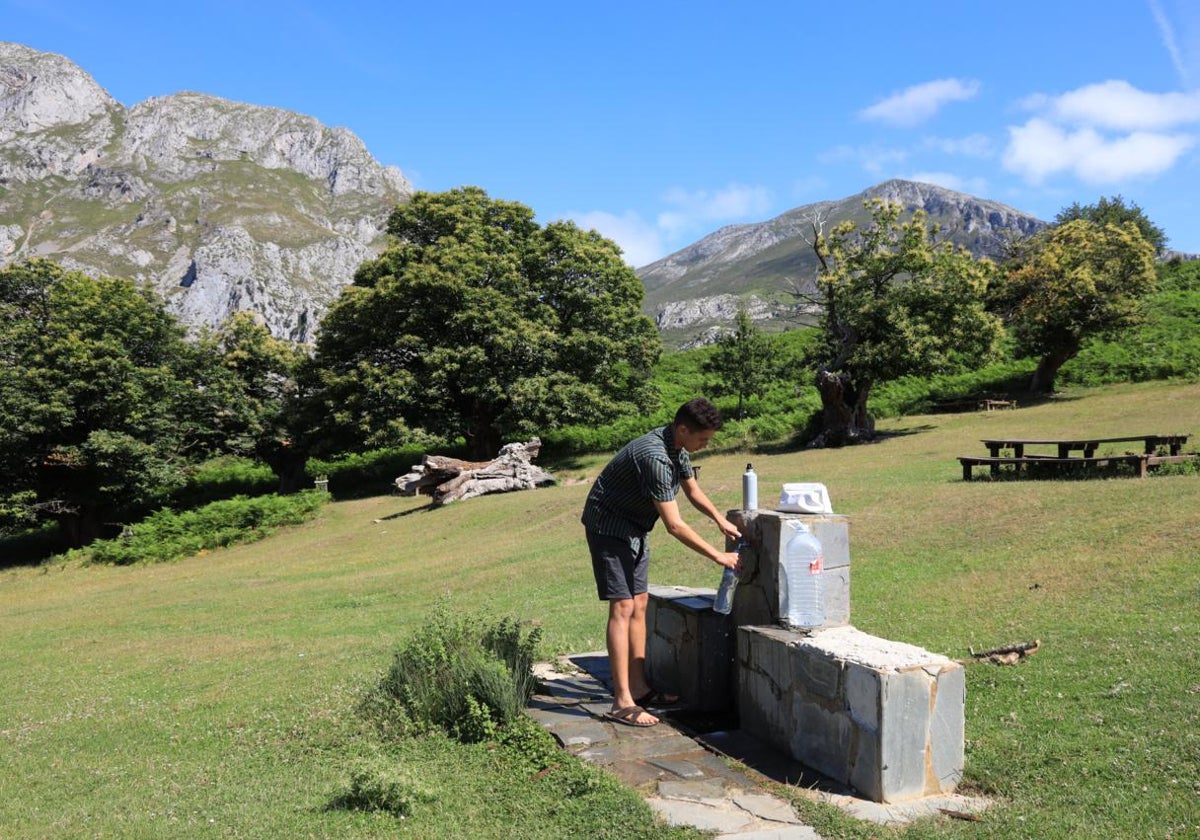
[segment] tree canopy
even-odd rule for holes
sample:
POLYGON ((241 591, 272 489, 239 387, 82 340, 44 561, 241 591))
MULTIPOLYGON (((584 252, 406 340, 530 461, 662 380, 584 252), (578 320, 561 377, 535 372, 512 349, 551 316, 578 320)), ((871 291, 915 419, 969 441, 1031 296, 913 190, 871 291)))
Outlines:
POLYGON ((849 221, 813 241, 820 263, 816 297, 809 301, 823 307, 818 327, 821 339, 812 362, 817 369, 816 384, 822 400, 822 433, 827 444, 838 445, 873 438, 874 423, 868 410, 868 400, 874 384, 908 375, 921 375, 967 369, 995 358, 1002 331, 1000 320, 984 309, 984 295, 995 268, 990 261, 976 259, 965 249, 933 241, 937 230, 928 226, 924 212, 917 211, 905 222, 900 205, 874 201, 867 204, 872 220, 864 229, 849 221))
POLYGON ((348 448, 391 445, 429 436, 445 440, 465 439, 476 457, 493 457, 505 437, 525 436, 562 425, 597 423, 650 408, 654 398, 647 379, 662 347, 653 323, 640 312, 643 288, 613 242, 565 221, 539 226, 526 206, 490 198, 482 189, 470 187, 437 194, 420 192, 394 211, 387 226, 396 243, 377 259, 365 263, 323 320, 312 365, 315 398, 325 407, 323 433, 348 448))
POLYGON ((204 335, 199 342, 202 355, 215 368, 203 384, 206 390, 222 389, 214 397, 221 409, 213 425, 214 434, 219 435, 219 450, 256 458, 269 465, 280 479, 280 492, 299 490, 307 457, 302 447, 294 446, 294 439, 302 425, 298 378, 300 367, 308 356, 300 346, 274 337, 259 317, 249 312, 235 312, 215 333, 204 335))
POLYGON ((0 513, 9 525, 56 519, 69 545, 82 545, 97 536, 101 523, 123 511, 151 503, 181 482, 180 463, 202 447, 211 410, 202 408, 190 375, 197 363, 196 350, 184 342, 182 330, 151 293, 139 289, 130 282, 111 278, 94 279, 41 260, 0 270, 0 464, 6 479, 0 490, 0 513))
POLYGON ((1143 313, 1143 299, 1156 285, 1154 246, 1143 237, 1136 223, 1111 224, 1075 219, 1048 230, 1028 244, 1022 257, 1010 264, 993 297, 994 305, 1005 317, 1019 353, 1041 357, 1029 388, 1035 392, 1053 392, 1055 378, 1062 365, 1076 355, 1087 338, 1113 335, 1138 323, 1143 313))
POLYGON ((1119 226, 1129 222, 1134 224, 1144 239, 1153 247, 1156 254, 1161 253, 1165 250, 1168 238, 1162 228, 1152 222, 1145 214, 1141 207, 1132 201, 1127 203, 1122 196, 1118 195, 1111 198, 1101 197, 1095 204, 1081 205, 1077 202, 1061 210, 1055 217, 1055 223, 1061 225, 1077 220, 1084 220, 1099 224, 1111 224, 1119 226))

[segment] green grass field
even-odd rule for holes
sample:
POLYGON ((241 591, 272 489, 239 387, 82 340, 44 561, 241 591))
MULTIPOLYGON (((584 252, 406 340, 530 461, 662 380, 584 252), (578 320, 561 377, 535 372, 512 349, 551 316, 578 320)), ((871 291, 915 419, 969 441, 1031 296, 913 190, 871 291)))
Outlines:
MULTIPOLYGON (((535 838, 697 836, 655 825, 634 793, 598 791, 601 821, 508 764, 494 747, 431 738, 382 744, 353 711, 386 667, 397 644, 442 600, 463 611, 513 615, 542 624, 546 655, 602 649, 604 609, 596 602, 578 516, 588 486, 566 482, 560 487, 473 500, 431 512, 423 500, 385 496, 330 504, 316 520, 261 541, 168 564, 114 567, 59 563, 0 572, 0 838, 303 837, 535 838), (383 756, 437 791, 406 818, 334 807, 356 758, 383 756)), ((744 462, 753 460, 765 503, 784 481, 823 481, 851 525, 853 623, 862 630, 960 658, 977 649, 1040 638, 1041 652, 1016 666, 968 665, 966 791, 992 796, 996 803, 978 824, 941 818, 900 829, 863 824, 799 798, 800 808, 825 837, 951 837, 1028 838, 1200 837, 1200 473, 1094 480, 963 482, 956 454, 982 453, 981 437, 1191 432, 1190 452, 1200 443, 1200 384, 1157 383, 1068 392, 1045 404, 1009 412, 933 415, 884 421, 879 443, 843 450, 770 454, 718 453, 700 458, 702 484, 721 508, 737 506, 744 462)), ((657 532, 651 581, 715 587, 719 571, 657 532)), ((596 475, 603 456, 552 465, 564 480, 596 475)))

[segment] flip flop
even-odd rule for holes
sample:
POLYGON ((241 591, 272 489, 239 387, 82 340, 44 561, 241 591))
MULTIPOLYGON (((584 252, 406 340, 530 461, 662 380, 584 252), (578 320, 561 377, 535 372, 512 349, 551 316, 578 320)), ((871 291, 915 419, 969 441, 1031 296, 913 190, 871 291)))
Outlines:
POLYGON ((635 699, 636 704, 643 707, 658 707, 673 706, 679 703, 681 699, 679 696, 665 693, 655 690, 651 690, 641 697, 635 699))
POLYGON ((628 726, 644 728, 656 725, 659 721, 648 722, 636 720, 643 714, 649 714, 645 709, 638 705, 634 705, 610 711, 604 714, 604 718, 628 726))

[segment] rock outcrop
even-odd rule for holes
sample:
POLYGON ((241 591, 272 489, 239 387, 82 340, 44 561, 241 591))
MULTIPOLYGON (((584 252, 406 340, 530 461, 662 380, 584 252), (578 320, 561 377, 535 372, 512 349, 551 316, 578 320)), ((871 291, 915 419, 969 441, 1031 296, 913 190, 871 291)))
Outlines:
POLYGON ((379 252, 388 212, 411 195, 412 188, 397 168, 380 165, 353 133, 289 111, 234 102, 187 91, 124 107, 70 60, 15 44, 0 42, 0 266, 39 255, 84 272, 130 278, 155 289, 184 324, 215 327, 237 309, 260 313, 275 336, 308 341, 327 307, 352 277, 359 264, 379 252))

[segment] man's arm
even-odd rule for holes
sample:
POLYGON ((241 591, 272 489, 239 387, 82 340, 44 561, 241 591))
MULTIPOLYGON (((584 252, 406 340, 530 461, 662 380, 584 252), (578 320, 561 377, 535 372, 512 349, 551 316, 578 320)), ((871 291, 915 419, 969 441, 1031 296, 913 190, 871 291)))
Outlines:
MULTIPOLYGON (((662 501, 655 500, 654 504, 669 534, 694 551, 725 567, 736 568, 739 560, 739 555, 735 552, 720 551, 708 543, 683 520, 676 500, 662 501)), ((738 529, 733 528, 735 536, 738 529)))
POLYGON ((688 499, 695 508, 709 518, 713 520, 724 535, 733 538, 741 537, 739 529, 725 518, 716 508, 693 477, 682 481, 681 488, 688 499))

